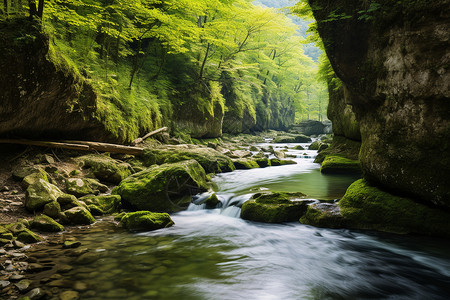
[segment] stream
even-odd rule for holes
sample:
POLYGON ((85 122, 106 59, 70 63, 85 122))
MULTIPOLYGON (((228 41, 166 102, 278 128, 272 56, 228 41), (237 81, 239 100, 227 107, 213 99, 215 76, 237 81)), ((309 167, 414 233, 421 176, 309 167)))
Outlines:
MULTIPOLYGON (((312 162, 317 151, 289 149, 288 154, 293 155, 297 164, 248 170, 241 170, 217 175, 214 180, 218 197, 223 204, 221 209, 206 210, 200 205, 191 204, 189 210, 171 215, 176 225, 171 228, 149 232, 131 234, 117 228, 109 217, 89 228, 84 228, 70 234, 83 244, 78 250, 61 250, 61 246, 50 246, 41 251, 53 268, 49 271, 40 273, 40 278, 61 272, 65 279, 53 286, 63 289, 74 288, 80 292, 81 299, 442 299, 450 299, 450 243, 445 240, 413 236, 403 236, 361 231, 321 229, 296 223, 276 224, 265 224, 246 221, 239 218, 240 209, 237 205, 249 199, 252 194, 262 190, 294 192, 303 192, 313 199, 331 200, 342 197, 346 189, 358 177, 341 175, 321 175, 319 165, 312 162), (94 258, 84 262, 72 255, 70 251, 81 253, 87 247, 94 258)), ((276 144, 278 151, 287 145, 276 144)))

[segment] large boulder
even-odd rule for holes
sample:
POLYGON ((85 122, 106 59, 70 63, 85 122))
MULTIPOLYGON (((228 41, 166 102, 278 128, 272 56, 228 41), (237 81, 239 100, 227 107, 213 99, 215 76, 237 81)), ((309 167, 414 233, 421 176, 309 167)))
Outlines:
POLYGON ((98 194, 101 192, 105 192, 109 189, 107 186, 102 184, 96 180, 91 178, 68 178, 65 182, 66 188, 66 192, 75 196, 79 197, 91 194, 98 194))
POLYGON ((173 163, 185 160, 195 159, 204 169, 208 173, 228 172, 235 170, 233 162, 229 157, 213 149, 205 147, 192 147, 188 145, 177 145, 175 146, 170 146, 159 149, 146 149, 144 153, 144 160, 147 166, 155 164, 173 163))
POLYGON ((308 201, 303 200, 306 196, 301 193, 257 193, 251 197, 251 199, 243 203, 241 210, 241 218, 253 221, 269 223, 276 223, 296 221, 306 212, 308 201))
POLYGON ((449 0, 427 1, 393 1, 380 0, 369 8, 364 1, 350 0, 343 3, 339 1, 309 0, 318 25, 318 31, 322 38, 332 66, 338 77, 342 80, 347 102, 352 107, 360 126, 362 141, 360 156, 361 166, 367 179, 381 187, 399 193, 411 195, 415 198, 448 210, 450 206, 450 156, 444 154, 450 151, 450 73, 448 69, 450 58, 448 54, 450 25, 448 17, 449 0), (330 20, 330 15, 337 11, 347 17, 330 20))
POLYGON ((27 210, 32 212, 43 208, 47 203, 55 201, 56 202, 59 196, 63 195, 63 192, 56 186, 47 182, 44 180, 39 178, 37 181, 29 186, 26 191, 25 206, 27 210))
POLYGON ((289 135, 285 134, 287 135, 276 136, 278 137, 274 138, 272 142, 275 143, 306 143, 311 142, 311 138, 308 137, 304 135, 289 135))
POLYGON ((123 216, 120 221, 120 224, 127 229, 131 231, 150 231, 169 227, 175 224, 167 213, 156 213, 148 211, 138 211, 136 212, 128 213, 123 216))
POLYGON ((118 211, 121 204, 121 197, 118 195, 104 195, 100 196, 86 196, 79 199, 79 200, 84 202, 88 207, 92 214, 97 215, 107 214, 111 214, 118 211))
POLYGON ((360 165, 359 161, 355 160, 348 159, 340 156, 326 156, 322 164, 320 169, 321 173, 328 174, 340 174, 344 173, 353 174, 357 174, 361 173, 360 165))
POLYGON ((291 130, 309 136, 314 135, 318 135, 328 133, 325 130, 326 126, 323 122, 315 120, 304 120, 297 124, 292 125, 291 130))
POLYGON ((67 210, 63 212, 64 215, 66 220, 69 224, 78 225, 87 225, 91 224, 95 222, 95 219, 89 211, 89 210, 84 207, 77 206, 67 210))
POLYGON ((159 166, 156 165, 145 170, 134 174, 121 182, 113 191, 114 194, 119 194, 122 198, 122 203, 131 207, 137 210, 148 210, 158 212, 169 212, 178 211, 187 207, 191 200, 191 196, 206 190, 206 176, 205 171, 197 161, 192 160, 175 163, 164 164, 159 166))
POLYGON ((99 180, 113 183, 118 184, 122 180, 132 174, 132 167, 127 163, 118 161, 106 155, 90 154, 76 158, 75 160, 81 162, 85 168, 89 168, 93 173, 99 180))

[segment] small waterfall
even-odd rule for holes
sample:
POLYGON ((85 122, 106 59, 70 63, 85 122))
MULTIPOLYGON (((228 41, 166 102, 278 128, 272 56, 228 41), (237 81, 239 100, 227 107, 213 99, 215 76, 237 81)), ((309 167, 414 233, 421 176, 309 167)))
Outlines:
POLYGON ((220 202, 215 208, 206 209, 206 205, 205 201, 214 193, 206 192, 201 194, 195 195, 187 210, 189 211, 208 210, 214 213, 237 218, 240 216, 241 207, 244 202, 250 199, 253 194, 237 195, 229 193, 217 193, 216 195, 220 202))

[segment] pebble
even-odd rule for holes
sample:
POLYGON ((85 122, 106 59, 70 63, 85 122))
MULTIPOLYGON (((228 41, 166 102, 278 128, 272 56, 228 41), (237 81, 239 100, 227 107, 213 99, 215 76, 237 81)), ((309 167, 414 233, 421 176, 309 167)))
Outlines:
POLYGON ((30 263, 28 266, 28 271, 33 272, 38 272, 42 271, 46 269, 47 268, 42 265, 37 263, 30 263))
POLYGON ((75 291, 63 291, 59 296, 61 300, 75 300, 79 299, 79 293, 75 291))
POLYGON ((24 277, 26 276, 22 275, 15 274, 13 275, 9 278, 9 280, 14 281, 20 280, 26 278, 24 277))
POLYGON ((15 241, 13 242, 15 247, 18 248, 24 248, 25 246, 25 244, 17 240, 13 240, 15 241))
POLYGON ((68 265, 60 265, 58 268, 58 272, 61 273, 66 273, 72 270, 73 268, 72 266, 68 265))
POLYGON ((30 300, 39 299, 43 297, 45 295, 42 289, 38 288, 35 288, 33 289, 24 296, 30 298, 30 300))
POLYGON ((2 289, 10 285, 11 284, 10 281, 1 280, 0 283, 0 289, 2 289))
POLYGON ((81 242, 77 241, 65 241, 63 245, 64 250, 65 249, 72 248, 79 248, 77 247, 81 246, 81 242))
POLYGON ((22 280, 15 284, 15 286, 20 290, 18 291, 23 292, 27 290, 31 284, 33 282, 30 280, 24 279, 22 280))
POLYGON ((83 291, 87 290, 87 284, 83 282, 79 281, 77 281, 73 286, 74 289, 78 291, 83 291))

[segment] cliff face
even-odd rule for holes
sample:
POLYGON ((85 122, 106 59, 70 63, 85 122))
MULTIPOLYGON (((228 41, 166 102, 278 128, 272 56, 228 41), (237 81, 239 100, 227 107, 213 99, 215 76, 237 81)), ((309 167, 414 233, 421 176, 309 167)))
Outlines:
POLYGON ((75 71, 69 67, 65 60, 56 54, 49 42, 49 38, 39 30, 39 26, 24 20, 13 23, 2 23, 0 30, 0 71, 0 135, 6 137, 12 137, 16 136, 32 138, 75 138, 103 140, 112 140, 112 136, 106 131, 102 125, 93 115, 96 109, 97 96, 90 85, 75 71))
POLYGON ((318 25, 319 32, 324 41, 327 54, 336 73, 345 85, 348 99, 355 113, 361 129, 362 144, 360 158, 365 177, 374 183, 391 190, 403 193, 442 207, 450 208, 450 157, 447 153, 450 149, 450 55, 449 51, 450 37, 450 0, 428 1, 380 1, 370 7, 357 0, 342 1, 310 0, 318 25))

